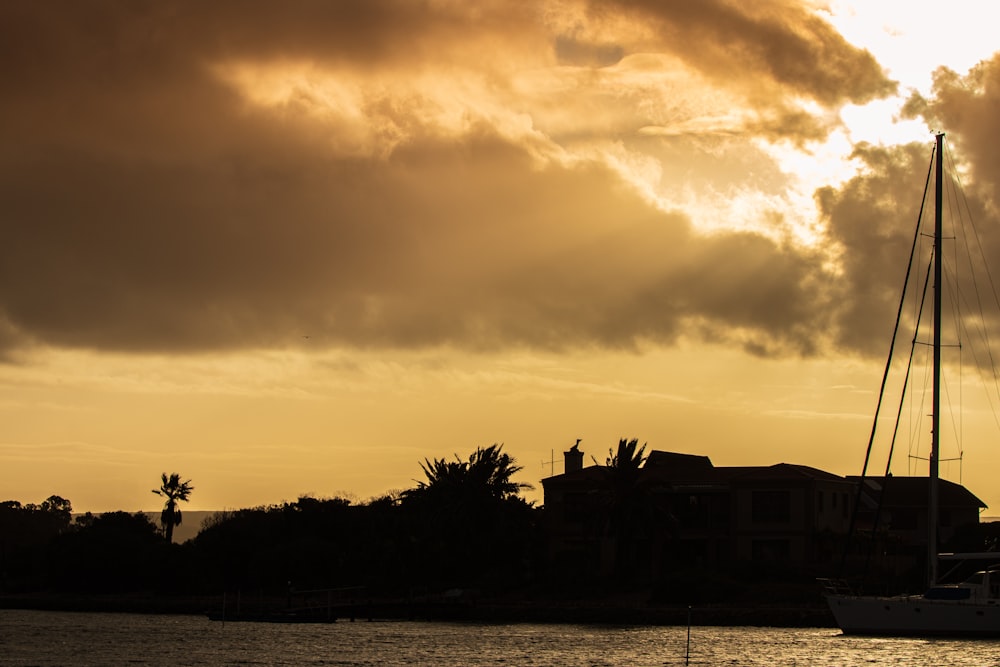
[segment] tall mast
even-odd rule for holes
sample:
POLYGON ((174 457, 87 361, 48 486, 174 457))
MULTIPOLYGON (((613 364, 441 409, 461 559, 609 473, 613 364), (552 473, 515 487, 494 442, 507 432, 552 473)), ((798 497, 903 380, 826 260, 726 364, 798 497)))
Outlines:
POLYGON ((940 409, 941 364, 941 329, 943 284, 942 280, 943 234, 942 208, 943 172, 943 133, 938 133, 936 137, 935 154, 935 201, 934 264, 933 363, 932 426, 931 448, 929 458, 928 529, 928 583, 932 585, 937 582, 937 525, 938 521, 940 409))

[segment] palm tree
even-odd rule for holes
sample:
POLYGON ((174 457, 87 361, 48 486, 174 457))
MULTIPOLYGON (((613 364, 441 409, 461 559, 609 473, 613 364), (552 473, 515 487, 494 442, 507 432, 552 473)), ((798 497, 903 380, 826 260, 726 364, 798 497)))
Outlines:
POLYGON ((159 489, 153 489, 152 493, 167 498, 161 514, 161 523, 164 529, 166 541, 172 543, 174 525, 182 524, 182 515, 177 503, 181 501, 187 502, 194 488, 191 484, 191 480, 181 482, 179 473, 173 473, 169 475, 162 473, 161 478, 161 485, 159 489))
POLYGON ((647 457, 645 454, 646 443, 638 448, 638 439, 627 440, 621 438, 618 444, 617 451, 609 449, 609 456, 606 462, 607 467, 614 469, 620 473, 627 475, 637 474, 638 470, 645 461, 647 457))
POLYGON ((479 447, 472 453, 467 461, 462 461, 456 453, 454 462, 443 459, 427 460, 420 465, 428 481, 419 481, 415 494, 428 493, 439 495, 463 496, 467 498, 486 497, 495 500, 504 500, 516 496, 521 490, 533 488, 529 483, 515 482, 510 479, 523 468, 516 464, 515 458, 502 451, 502 444, 494 444, 487 447, 479 447))
POLYGON ((510 479, 524 468, 516 464, 516 459, 508 454, 501 451, 502 444, 495 444, 485 448, 480 447, 470 455, 467 474, 469 483, 475 488, 482 488, 489 497, 498 500, 505 500, 517 495, 522 490, 532 488, 530 484, 521 482, 515 482, 510 479))
POLYGON ((519 561, 520 556, 511 555, 517 545, 524 544, 517 536, 527 534, 531 506, 518 495, 521 490, 531 488, 529 484, 512 481, 512 477, 522 470, 513 457, 502 451, 502 443, 478 448, 465 461, 456 454, 453 459, 426 459, 420 464, 426 479, 402 494, 402 506, 405 512, 412 512, 415 529, 414 544, 418 544, 425 574, 442 582, 454 584, 484 583, 489 576, 500 577, 505 568, 513 568, 519 561))
POLYGON ((620 439, 616 450, 610 448, 605 470, 606 500, 604 526, 606 545, 610 550, 606 557, 606 566, 619 577, 628 576, 635 567, 637 543, 647 529, 651 507, 648 491, 640 481, 640 471, 646 459, 644 444, 640 447, 637 439, 620 439))

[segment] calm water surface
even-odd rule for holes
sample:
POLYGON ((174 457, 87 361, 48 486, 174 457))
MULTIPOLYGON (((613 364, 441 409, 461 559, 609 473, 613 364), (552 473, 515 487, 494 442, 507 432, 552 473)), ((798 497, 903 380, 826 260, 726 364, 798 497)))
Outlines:
MULTIPOLYGON (((619 627, 527 624, 495 625, 404 622, 340 622, 328 625, 213 622, 199 616, 165 616, 0 610, 0 665, 36 666, 91 665, 435 665, 445 666, 494 665, 562 666, 567 665, 684 665, 687 648, 687 627, 619 627)), ((845 637, 832 629, 718 628, 692 627, 689 661, 693 665, 828 665, 948 665, 981 666, 1000 665, 1000 641, 925 640, 845 637)))

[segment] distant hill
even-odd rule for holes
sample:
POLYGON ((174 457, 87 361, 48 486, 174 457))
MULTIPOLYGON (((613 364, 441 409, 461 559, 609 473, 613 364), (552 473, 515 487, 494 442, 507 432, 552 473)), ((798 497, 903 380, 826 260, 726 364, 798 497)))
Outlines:
MULTIPOLYGON (((173 538, 175 543, 182 543, 196 536, 202 526, 203 522, 219 512, 220 511, 192 511, 182 510, 182 523, 174 528, 173 538)), ((154 512, 145 512, 159 527, 160 512, 156 511, 154 512)))

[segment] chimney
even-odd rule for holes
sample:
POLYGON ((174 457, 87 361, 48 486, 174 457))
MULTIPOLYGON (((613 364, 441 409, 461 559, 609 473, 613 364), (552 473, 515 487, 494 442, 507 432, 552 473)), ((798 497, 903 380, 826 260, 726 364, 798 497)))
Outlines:
POLYGON ((583 469, 583 452, 579 450, 579 445, 582 439, 577 439, 576 444, 573 445, 570 450, 564 452, 564 473, 570 473, 583 469))

